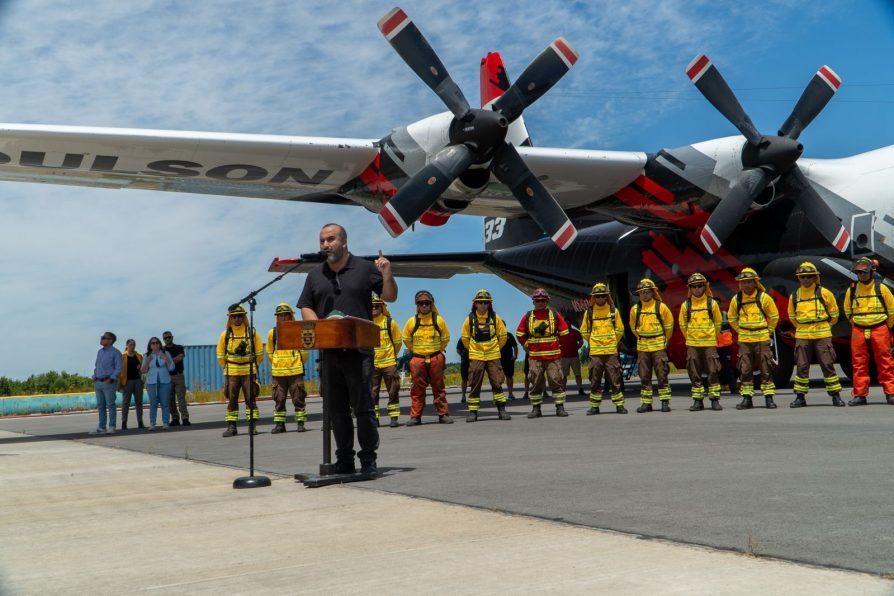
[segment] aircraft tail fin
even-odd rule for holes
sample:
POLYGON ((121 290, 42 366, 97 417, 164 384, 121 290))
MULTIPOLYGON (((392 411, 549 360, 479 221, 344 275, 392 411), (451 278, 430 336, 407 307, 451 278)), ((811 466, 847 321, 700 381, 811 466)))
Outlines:
MULTIPOLYGON (((480 104, 483 109, 502 95, 511 85, 503 60, 499 52, 490 52, 480 61, 480 104)), ((511 124, 506 139, 510 143, 517 146, 533 146, 524 123, 523 115, 511 124)))

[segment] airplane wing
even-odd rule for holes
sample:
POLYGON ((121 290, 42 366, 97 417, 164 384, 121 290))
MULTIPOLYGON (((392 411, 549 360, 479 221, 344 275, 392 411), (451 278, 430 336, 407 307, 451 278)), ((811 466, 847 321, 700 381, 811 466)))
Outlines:
MULTIPOLYGON (((416 254, 388 256, 394 276, 434 279, 447 279, 459 274, 482 273, 492 273, 483 265, 491 253, 485 251, 480 252, 416 254)), ((318 253, 303 254, 300 258, 285 259, 275 258, 267 271, 278 273, 307 273, 323 261, 323 257, 318 253)), ((374 261, 377 256, 360 256, 364 259, 374 261)))
MULTIPOLYGON (((43 125, 0 124, 0 180, 123 189, 127 188, 365 206, 377 212, 384 197, 371 186, 369 177, 379 154, 379 140, 365 139, 310 137, 43 125)), ((518 153, 566 211, 593 203, 630 183, 641 174, 647 158, 645 153, 529 147, 518 147, 518 153)), ((518 217, 526 214, 506 186, 493 180, 462 213, 481 216, 518 217)))

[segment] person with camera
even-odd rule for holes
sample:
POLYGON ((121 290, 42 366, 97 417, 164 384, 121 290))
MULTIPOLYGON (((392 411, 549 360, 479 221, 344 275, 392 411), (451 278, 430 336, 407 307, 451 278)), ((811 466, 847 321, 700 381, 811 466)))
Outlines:
POLYGON ((127 425, 131 400, 133 399, 139 429, 144 428, 143 415, 143 387, 141 371, 143 355, 136 351, 134 339, 126 339, 126 350, 122 355, 122 368, 118 382, 118 387, 122 394, 121 431, 129 429, 127 425))
POLYGON ((569 334, 568 324, 560 314, 549 307, 550 296, 544 288, 536 288, 532 294, 533 310, 527 312, 522 318, 515 332, 519 342, 525 349, 528 355, 529 365, 528 377, 530 385, 529 397, 532 405, 528 418, 538 418, 542 416, 541 407, 544 388, 547 382, 552 392, 556 410, 556 417, 568 417, 564 407, 565 397, 561 366, 561 350, 560 341, 569 334))
POLYGON ((245 309, 240 305, 234 305, 229 309, 226 329, 220 335, 217 347, 217 358, 224 374, 224 394, 227 401, 226 421, 227 427, 222 436, 231 437, 238 434, 237 426, 239 409, 239 394, 241 390, 245 404, 246 420, 259 420, 259 413, 256 402, 259 391, 259 386, 256 379, 257 368, 263 358, 263 351, 260 338, 255 330, 248 325, 245 309), (252 344, 255 361, 251 360, 252 344))
POLYGON ((162 349, 161 340, 153 336, 148 343, 146 353, 142 363, 141 372, 146 375, 146 386, 149 397, 149 431, 155 431, 157 427, 157 406, 161 407, 163 430, 169 430, 170 414, 171 371, 175 369, 175 364, 171 356, 162 349))
MULTIPOLYGON (((274 426, 270 434, 286 433, 286 401, 290 397, 293 404, 295 420, 297 424, 297 432, 305 432, 305 424, 307 420, 306 407, 306 392, 304 384, 304 363, 308 356, 308 352, 295 349, 283 349, 278 346, 277 328, 273 327, 268 333, 266 347, 271 366, 274 405, 274 426)), ((294 311, 288 303, 279 303, 275 310, 275 317, 277 322, 294 320, 294 311)))
POLYGON ((469 413, 466 422, 476 422, 480 405, 480 395, 485 373, 487 374, 500 420, 510 420, 511 416, 506 410, 507 395, 502 391, 505 378, 500 359, 500 350, 506 342, 507 334, 504 321, 493 311, 491 292, 482 289, 475 294, 471 311, 462 326, 461 339, 469 354, 469 381, 471 389, 468 399, 469 413))
POLYGON ((408 351, 412 354, 409 365, 412 378, 410 419, 407 424, 408 427, 421 424, 421 418, 425 404, 425 395, 426 389, 430 384, 440 424, 452 424, 453 420, 449 415, 444 376, 446 366, 444 352, 450 341, 449 329, 434 304, 433 295, 424 289, 415 294, 416 314, 408 319, 403 330, 403 338, 408 351))

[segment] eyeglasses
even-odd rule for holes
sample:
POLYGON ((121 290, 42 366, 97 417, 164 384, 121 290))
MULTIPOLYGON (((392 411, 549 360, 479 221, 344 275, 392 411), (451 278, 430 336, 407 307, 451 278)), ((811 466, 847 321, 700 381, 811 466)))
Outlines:
POLYGON ((544 303, 548 302, 548 300, 544 298, 537 298, 532 300, 534 301, 532 302, 539 303, 544 303))
POLYGON ((432 301, 419 301, 415 303, 418 306, 430 306, 432 305, 432 301))
POLYGON ((172 340, 174 338, 171 336, 165 336, 164 335, 163 340, 168 341, 168 340, 172 340))
POLYGON ((868 270, 855 270, 855 273, 859 275, 862 274, 869 274, 872 272, 868 270))
POLYGON ((150 342, 150 345, 160 345, 160 342, 156 340, 154 340, 150 342))
POLYGON ((697 288, 705 288, 705 284, 693 284, 689 286, 694 289, 697 288))

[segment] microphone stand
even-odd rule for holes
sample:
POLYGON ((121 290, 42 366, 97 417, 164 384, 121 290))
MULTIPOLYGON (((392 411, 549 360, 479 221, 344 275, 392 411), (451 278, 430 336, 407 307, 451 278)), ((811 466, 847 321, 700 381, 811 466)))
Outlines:
POLYGON ((247 296, 230 306, 230 310, 241 304, 249 304, 249 324, 248 328, 250 361, 249 366, 249 391, 246 408, 249 427, 250 475, 237 478, 232 484, 235 489, 264 487, 271 486, 271 481, 269 477, 261 475, 255 477, 254 470, 254 440, 256 421, 253 415, 253 410, 257 409, 257 401, 258 395, 255 395, 255 385, 257 381, 256 366, 256 354, 254 346, 254 331, 253 317, 256 306, 256 296, 266 288, 279 281, 286 275, 296 270, 302 263, 300 262, 282 273, 272 280, 259 288, 250 292, 247 296))

